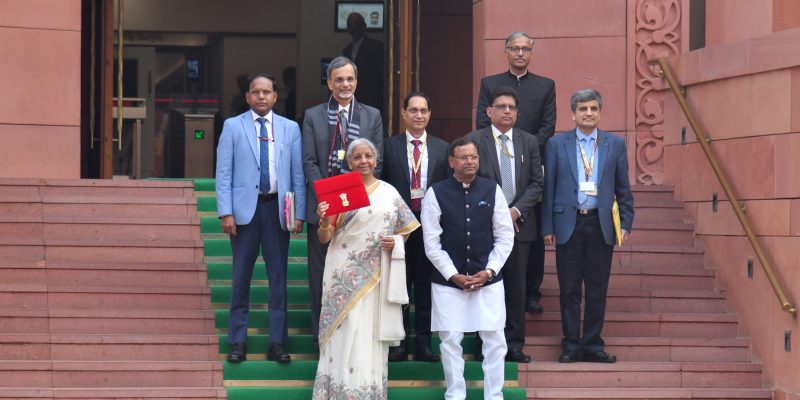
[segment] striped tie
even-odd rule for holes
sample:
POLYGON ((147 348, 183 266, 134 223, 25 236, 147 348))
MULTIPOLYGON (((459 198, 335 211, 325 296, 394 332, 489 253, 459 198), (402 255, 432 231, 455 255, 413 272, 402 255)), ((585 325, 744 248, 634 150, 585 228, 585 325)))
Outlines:
POLYGON ((269 140, 268 131, 266 125, 266 118, 257 118, 257 120, 260 124, 259 145, 260 143, 260 171, 261 169, 259 188, 261 193, 268 194, 271 190, 269 168, 269 140))
POLYGON ((509 137, 504 134, 500 135, 502 150, 500 156, 501 184, 501 187, 508 204, 511 204, 514 198, 513 170, 512 171, 513 166, 508 148, 509 137))

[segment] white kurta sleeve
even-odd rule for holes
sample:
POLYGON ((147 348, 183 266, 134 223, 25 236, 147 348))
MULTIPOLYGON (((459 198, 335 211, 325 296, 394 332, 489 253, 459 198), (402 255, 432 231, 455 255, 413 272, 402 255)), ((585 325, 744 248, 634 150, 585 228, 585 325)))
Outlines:
POLYGON ((422 201, 421 215, 425 253, 432 264, 446 280, 457 274, 457 270, 448 254, 442 249, 441 242, 441 235, 443 231, 440 224, 441 210, 437 199, 433 190, 429 188, 426 193, 422 201))
POLYGON ((499 185, 496 187, 495 200, 495 204, 492 221, 492 226, 494 237, 494 246, 488 258, 487 267, 491 269, 496 273, 500 271, 510 254, 512 250, 514 242, 514 229, 509 210, 505 197, 499 185))

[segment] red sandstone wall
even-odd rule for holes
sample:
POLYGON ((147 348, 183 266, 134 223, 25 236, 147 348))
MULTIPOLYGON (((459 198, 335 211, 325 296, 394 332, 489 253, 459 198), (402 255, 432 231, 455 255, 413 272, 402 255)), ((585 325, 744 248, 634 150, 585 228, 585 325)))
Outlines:
MULTIPOLYGON (((712 146, 741 200, 790 300, 796 303, 800 301, 800 156, 800 45, 800 5, 782 0, 768 1, 716 0, 707 2, 707 48, 670 58, 681 85, 687 86, 687 97, 701 124, 713 141, 712 146)), ((722 200, 725 196, 672 95, 665 97, 665 146, 664 167, 666 182, 675 185, 677 196, 686 203, 687 218, 695 222, 697 232, 703 239, 708 261, 716 270, 719 279, 728 291, 730 299, 748 330, 755 350, 763 362, 766 377, 779 391, 776 398, 788 398, 786 393, 800 394, 800 327, 797 319, 782 311, 758 261, 752 280, 747 275, 747 261, 755 256, 728 202, 721 202, 718 212, 713 212, 711 205, 712 192, 717 192, 722 200), (784 350, 784 330, 792 330, 791 353, 784 350), (687 145, 680 144, 680 129, 687 126, 687 145)))
POLYGON ((80 178, 80 60, 81 0, 4 0, 0 9, 0 144, 0 177, 80 178))

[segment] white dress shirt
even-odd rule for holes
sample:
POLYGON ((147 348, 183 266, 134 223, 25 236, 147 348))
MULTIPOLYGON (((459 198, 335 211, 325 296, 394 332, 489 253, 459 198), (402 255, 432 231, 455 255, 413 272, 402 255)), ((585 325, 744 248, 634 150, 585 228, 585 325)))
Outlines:
MULTIPOLYGON (((419 146, 421 163, 420 168, 420 187, 425 191, 427 187, 428 163, 427 138, 427 133, 425 130, 418 140, 422 142, 419 146)), ((414 145, 410 142, 416 139, 406 130, 406 137, 407 155, 409 170, 409 183, 412 179, 414 174, 414 154, 413 156, 414 145)))

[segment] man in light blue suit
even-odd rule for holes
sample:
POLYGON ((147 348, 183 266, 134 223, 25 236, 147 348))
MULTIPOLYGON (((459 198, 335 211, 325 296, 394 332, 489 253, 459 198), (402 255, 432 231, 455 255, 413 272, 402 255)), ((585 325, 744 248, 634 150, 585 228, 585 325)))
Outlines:
POLYGON ((233 257, 233 271, 228 334, 229 349, 228 362, 240 362, 246 360, 246 350, 249 304, 249 292, 253 269, 260 247, 265 261, 269 282, 269 348, 266 358, 279 362, 290 362, 290 356, 285 347, 288 334, 286 287, 289 238, 290 232, 300 232, 305 219, 306 191, 302 162, 302 140, 298 124, 272 112, 277 96, 275 80, 270 74, 260 73, 249 77, 246 100, 250 107, 248 111, 225 121, 217 150, 216 189, 218 212, 224 232, 230 235, 233 257), (287 220, 285 195, 294 191, 295 220, 287 220))
POLYGON ((616 237, 612 216, 612 207, 615 197, 618 203, 622 230, 620 241, 624 243, 631 231, 634 215, 633 202, 628 175, 627 151, 622 137, 598 129, 603 99, 594 88, 576 91, 571 98, 572 117, 578 128, 555 136, 547 142, 544 161, 545 183, 542 210, 542 232, 546 246, 556 244, 556 263, 560 294, 560 303, 563 335, 560 362, 567 363, 579 361, 607 363, 616 362, 616 357, 605 353, 601 334, 614 245, 616 237), (582 284, 585 285, 585 309, 582 338, 580 323, 580 308, 582 293, 582 284))

